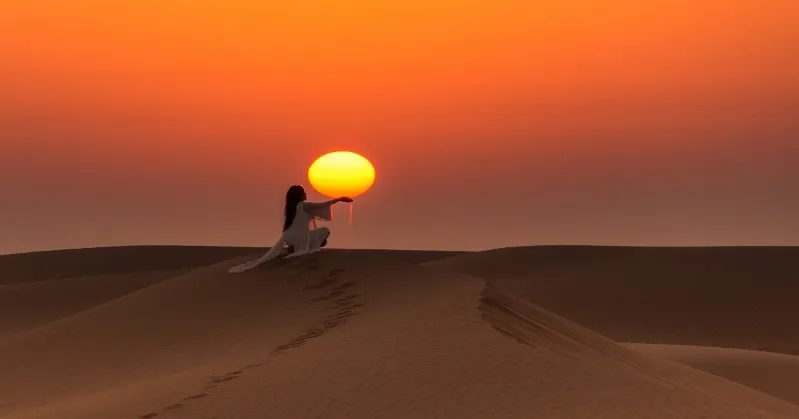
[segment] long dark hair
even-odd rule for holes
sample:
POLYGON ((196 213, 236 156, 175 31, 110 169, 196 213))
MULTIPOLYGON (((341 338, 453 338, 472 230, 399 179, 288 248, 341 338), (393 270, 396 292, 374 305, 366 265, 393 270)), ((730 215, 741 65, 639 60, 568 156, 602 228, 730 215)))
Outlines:
POLYGON ((296 216, 296 212, 297 204, 304 201, 306 195, 304 188, 300 185, 293 185, 288 190, 286 194, 286 201, 284 215, 285 213, 285 219, 283 229, 284 232, 290 227, 296 216))

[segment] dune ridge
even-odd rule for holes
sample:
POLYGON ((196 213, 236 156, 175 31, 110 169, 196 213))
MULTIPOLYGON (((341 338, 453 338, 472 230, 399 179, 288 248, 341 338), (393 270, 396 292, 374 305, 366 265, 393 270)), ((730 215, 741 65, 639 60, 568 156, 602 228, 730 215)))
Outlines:
POLYGON ((480 307, 484 319, 496 329, 521 343, 536 347, 544 347, 583 362, 592 363, 597 359, 623 363, 634 368, 645 370, 644 362, 609 339, 547 311, 531 303, 517 299, 492 285, 487 285, 481 293, 480 307))
POLYGON ((794 404, 799 406, 799 356, 741 349, 706 347, 683 345, 643 344, 625 344, 624 346, 649 356, 666 359, 731 380, 794 404))
POLYGON ((29 281, 0 285, 0 341, 20 333, 29 331, 93 307, 185 272, 187 270, 166 270, 162 271, 100 275, 72 278, 63 278, 35 281, 29 281))
POLYGON ((540 246, 535 247, 498 249, 461 255, 430 262, 429 265, 480 277, 503 288, 514 295, 539 305, 616 341, 627 342, 694 345, 759 350, 799 355, 799 282, 799 247, 755 247, 659 248, 582 246, 540 246))
POLYGON ((248 248, 237 248, 206 246, 120 246, 114 247, 85 248, 0 255, 0 284, 4 284, 65 278, 127 273, 134 273, 169 270, 191 269, 215 263, 235 257, 258 252, 262 249, 248 248))
POLYGON ((264 418, 482 417, 517 418, 630 417, 653 418, 796 418, 799 410, 788 395, 775 390, 757 391, 758 381, 727 380, 720 371, 701 372, 684 359, 617 343, 497 283, 459 272, 458 259, 474 255, 427 252, 328 251, 289 261, 277 261, 241 275, 227 275, 226 269, 253 257, 250 251, 212 263, 196 260, 195 267, 158 280, 0 341, 0 417, 14 419, 85 418, 264 418))

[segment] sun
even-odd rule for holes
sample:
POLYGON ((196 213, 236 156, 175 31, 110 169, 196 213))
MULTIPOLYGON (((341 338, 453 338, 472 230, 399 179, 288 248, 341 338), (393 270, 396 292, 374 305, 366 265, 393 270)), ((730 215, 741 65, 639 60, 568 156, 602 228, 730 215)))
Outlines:
POLYGON ((375 183, 375 169, 370 161, 357 153, 346 151, 336 151, 321 156, 311 165, 308 171, 308 178, 313 188, 322 195, 333 198, 345 196, 356 197, 363 194, 375 183))

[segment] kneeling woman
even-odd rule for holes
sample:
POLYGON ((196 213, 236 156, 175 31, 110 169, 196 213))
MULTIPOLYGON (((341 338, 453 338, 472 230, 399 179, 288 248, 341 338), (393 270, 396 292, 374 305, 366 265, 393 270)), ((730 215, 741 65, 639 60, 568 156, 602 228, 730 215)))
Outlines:
POLYGON ((229 269, 229 273, 237 273, 246 271, 283 254, 285 247, 289 248, 287 257, 294 257, 316 252, 326 245, 330 233, 329 229, 322 227, 317 228, 315 219, 332 220, 332 205, 341 202, 354 202, 351 198, 343 197, 321 203, 306 202, 307 196, 303 187, 298 184, 290 187, 286 194, 285 217, 282 235, 272 248, 260 258, 229 269))

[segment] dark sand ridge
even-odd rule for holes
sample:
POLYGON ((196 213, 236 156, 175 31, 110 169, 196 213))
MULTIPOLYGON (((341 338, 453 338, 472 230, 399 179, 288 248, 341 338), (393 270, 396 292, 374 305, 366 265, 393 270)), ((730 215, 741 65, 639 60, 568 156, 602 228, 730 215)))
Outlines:
POLYGON ((568 246, 544 246, 501 249, 461 255, 435 262, 431 265, 481 277, 515 295, 537 304, 617 341, 712 346, 761 350, 793 354, 799 354, 799 248, 736 247, 729 248, 642 248, 568 246))
MULTIPOLYGON (((269 249, 246 247, 191 246, 119 246, 48 251, 0 255, 0 284, 5 284, 52 279, 126 273, 136 273, 167 270, 191 269, 209 265, 244 255, 258 256, 269 249)), ((465 252, 430 251, 357 250, 376 257, 390 254, 393 259, 400 254, 406 261, 418 263, 460 254, 465 252)), ((331 249, 327 252, 347 252, 348 250, 331 249)))
POLYGON ((558 418, 602 416, 631 417, 796 417, 796 408, 748 388, 665 361, 640 356, 584 328, 505 292, 486 287, 482 280, 413 265, 446 255, 429 253, 340 251, 319 254, 287 263, 276 263, 242 275, 226 276, 225 269, 252 256, 243 256, 158 282, 0 343, 0 370, 7 371, 0 380, 0 417, 33 418, 183 417, 187 418, 338 417, 419 417, 530 417, 558 418), (504 327, 512 339, 490 326, 504 327))
POLYGON ((620 341, 666 343, 662 344, 629 344, 625 346, 650 356, 663 357, 732 380, 794 403, 799 403, 799 358, 778 353, 799 354, 799 304, 799 248, 740 247, 728 248, 632 248, 577 246, 543 246, 539 247, 500 249, 434 261, 431 265, 478 275, 503 287, 513 294, 546 307, 620 341), (775 353, 734 348, 752 348, 775 353))

